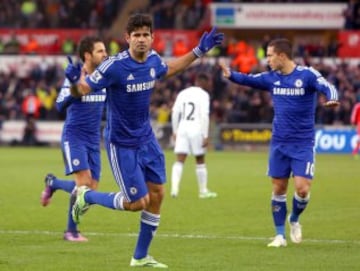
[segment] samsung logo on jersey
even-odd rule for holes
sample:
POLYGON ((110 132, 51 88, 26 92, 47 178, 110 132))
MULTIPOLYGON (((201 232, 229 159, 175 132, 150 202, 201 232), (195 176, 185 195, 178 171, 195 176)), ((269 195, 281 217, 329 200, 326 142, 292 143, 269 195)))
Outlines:
POLYGON ((106 96, 107 95, 86 95, 81 97, 82 102, 105 102, 106 96))
POLYGON ((273 88, 273 94, 276 95, 296 96, 301 96, 305 94, 305 89, 303 88, 275 88, 277 87, 273 88))
POLYGON ((127 92, 137 92, 149 90, 153 88, 154 88, 155 84, 155 80, 153 80, 151 81, 139 83, 129 84, 126 85, 127 92))

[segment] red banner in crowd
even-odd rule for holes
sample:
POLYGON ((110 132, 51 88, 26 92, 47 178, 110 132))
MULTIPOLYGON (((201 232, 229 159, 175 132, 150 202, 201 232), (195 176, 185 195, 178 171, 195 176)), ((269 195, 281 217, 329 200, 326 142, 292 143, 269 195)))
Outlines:
POLYGON ((155 38, 153 48, 160 53, 166 55, 173 55, 178 56, 175 52, 179 52, 180 56, 184 51, 188 52, 191 49, 197 45, 199 39, 198 35, 198 31, 194 30, 155 30, 154 34, 155 38))
POLYGON ((340 31, 338 35, 338 39, 340 46, 338 52, 338 56, 342 58, 353 57, 360 57, 360 31, 340 31))
POLYGON ((60 53, 58 52, 51 52, 54 50, 51 48, 57 48, 63 44, 64 40, 71 39, 77 43, 83 36, 96 33, 96 31, 91 29, 77 29, 73 30, 67 29, 7 29, 0 29, 0 38, 3 44, 5 44, 15 35, 16 39, 20 44, 20 52, 24 54, 24 49, 31 39, 35 39, 39 46, 36 52, 44 54, 51 53, 60 53))
MULTIPOLYGON (((83 36, 91 34, 96 34, 96 30, 88 29, 77 29, 73 30, 67 29, 0 29, 0 39, 4 45, 15 35, 16 38, 20 44, 20 53, 26 53, 26 47, 32 39, 35 39, 38 44, 38 46, 34 53, 41 54, 45 54, 60 53, 60 47, 66 39, 71 39, 77 43, 83 36)), ((194 30, 155 30, 155 40, 153 46, 159 53, 172 55, 175 50, 182 46, 180 49, 187 50, 187 51, 196 46, 199 38, 198 31, 194 30)))

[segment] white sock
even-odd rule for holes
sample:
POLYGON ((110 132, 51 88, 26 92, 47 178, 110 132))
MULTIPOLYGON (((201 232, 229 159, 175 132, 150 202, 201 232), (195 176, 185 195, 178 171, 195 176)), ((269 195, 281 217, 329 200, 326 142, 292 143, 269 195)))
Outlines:
POLYGON ((171 184, 171 195, 178 195, 179 191, 179 188, 182 175, 183 167, 183 163, 177 161, 177 162, 174 163, 172 167, 171 184))
POLYGON ((205 193, 208 191, 207 186, 207 171, 206 164, 197 164, 196 167, 196 173, 198 182, 199 190, 200 193, 205 193))
POLYGON ((124 196, 123 192, 119 192, 117 193, 116 193, 114 197, 113 202, 114 209, 120 210, 124 210, 124 196))

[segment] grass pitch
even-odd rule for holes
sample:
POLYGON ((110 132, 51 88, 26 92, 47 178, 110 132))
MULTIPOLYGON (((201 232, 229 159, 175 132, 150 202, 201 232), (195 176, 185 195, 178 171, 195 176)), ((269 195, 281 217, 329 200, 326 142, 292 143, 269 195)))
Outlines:
MULTIPOLYGON (((199 200, 193 156, 186 163, 179 197, 174 199, 169 196, 169 182, 162 210, 161 223, 150 251, 155 258, 169 265, 169 270, 177 271, 204 270, 208 271, 269 270, 317 270, 360 270, 360 161, 354 161, 350 155, 317 155, 316 173, 309 206, 301 218, 304 240, 299 246, 290 242, 286 248, 267 248, 266 245, 274 234, 270 209, 271 183, 265 175, 267 164, 267 153, 227 152, 208 152, 207 159, 209 178, 209 188, 217 192, 218 199, 199 200)), ((4 271, 101 270, 134 270, 128 267, 136 241, 139 222, 139 213, 120 212, 95 206, 86 214, 79 228, 91 240, 87 243, 71 243, 61 240, 65 228, 69 196, 60 191, 55 194, 52 203, 46 208, 41 206, 39 200, 45 174, 51 172, 60 177, 64 177, 61 153, 58 148, 9 148, 1 147, 0 152, 1 184, 0 195, 0 270, 4 271)), ((117 191, 104 151, 103 156, 103 174, 100 186, 100 191, 117 191)), ((166 152, 168 179, 174 156, 171 152, 166 152)), ((291 182, 288 197, 288 207, 293 187, 291 182)))

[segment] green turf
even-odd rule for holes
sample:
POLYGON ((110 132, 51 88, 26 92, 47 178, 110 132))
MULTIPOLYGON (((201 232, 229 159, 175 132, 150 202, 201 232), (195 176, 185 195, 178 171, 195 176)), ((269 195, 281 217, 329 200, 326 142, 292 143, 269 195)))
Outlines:
MULTIPOLYGON (((150 252, 155 258, 169 265, 169 270, 204 270, 208 271, 237 270, 316 270, 360 270, 360 161, 354 161, 350 155, 317 155, 316 177, 312 188, 311 201, 301 220, 303 226, 304 242, 298 246, 289 242, 288 248, 267 248, 266 245, 273 233, 272 219, 270 215, 270 196, 271 184, 265 175, 267 164, 267 153, 226 152, 209 152, 207 159, 209 174, 209 187, 220 195, 217 199, 201 200, 197 198, 197 187, 192 156, 187 162, 178 199, 168 197, 169 187, 167 183, 167 195, 164 201, 161 223, 150 252)), ((91 242, 79 244, 69 243, 62 240, 62 232, 65 228, 68 199, 68 195, 62 192, 57 192, 51 205, 45 208, 39 205, 39 198, 43 185, 43 177, 48 172, 52 172, 58 176, 63 176, 63 168, 60 150, 56 148, 4 148, 0 149, 1 184, 0 189, 0 271, 95 270, 131 270, 128 266, 134 248, 138 226, 139 213, 129 213, 110 210, 97 206, 92 208, 84 217, 80 229, 89 238, 91 242)), ((117 191, 104 153, 103 157, 104 167, 100 190, 105 191, 117 191)), ((172 152, 166 152, 168 175, 174 158, 172 152)), ((289 195, 294 191, 291 184, 289 195)))

